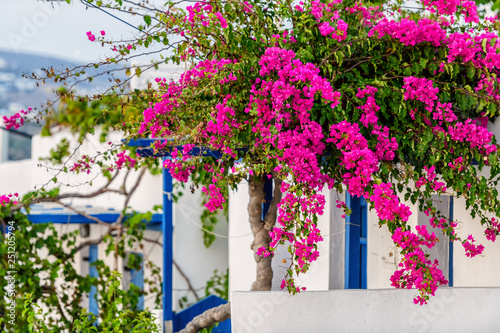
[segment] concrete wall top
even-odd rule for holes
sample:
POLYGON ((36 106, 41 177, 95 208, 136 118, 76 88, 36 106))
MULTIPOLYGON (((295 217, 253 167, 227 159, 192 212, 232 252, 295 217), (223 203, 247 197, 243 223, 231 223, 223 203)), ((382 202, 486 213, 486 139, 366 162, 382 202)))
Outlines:
POLYGON ((381 289, 377 290, 341 290, 305 292, 292 296, 285 292, 233 292, 232 297, 232 328, 234 333, 257 332, 261 333, 320 332, 498 332, 500 328, 500 288, 441 288, 427 304, 422 306, 413 304, 412 300, 417 294, 416 290, 381 289))

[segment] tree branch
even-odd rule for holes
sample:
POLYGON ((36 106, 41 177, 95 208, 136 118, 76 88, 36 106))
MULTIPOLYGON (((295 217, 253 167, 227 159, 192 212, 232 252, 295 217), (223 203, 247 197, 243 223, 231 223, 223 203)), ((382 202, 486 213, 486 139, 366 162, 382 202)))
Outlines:
POLYGON ((188 277, 187 277, 179 266, 176 262, 177 261, 173 261, 173 264, 180 274, 183 277, 187 284, 190 291, 192 292, 198 302, 200 299, 195 289, 193 287, 188 277))
POLYGON ((230 302, 210 309, 195 317, 185 328, 177 333, 195 333, 204 328, 209 327, 215 324, 226 320, 231 317, 230 302))
POLYGON ((256 279, 251 288, 252 291, 258 291, 271 290, 273 273, 271 265, 272 256, 265 257, 257 254, 258 249, 262 247, 267 248, 271 240, 269 233, 266 229, 261 217, 262 213, 262 204, 265 199, 264 186, 265 182, 261 180, 257 182, 253 176, 249 180, 249 190, 250 198, 248 208, 249 220, 252 232, 254 236, 254 240, 251 245, 251 248, 254 252, 254 258, 257 264, 256 273, 256 279))
MULTIPOLYGON (((180 267, 176 262, 177 261, 173 260, 173 264, 183 278, 186 282, 188 286, 189 291, 191 291, 195 297, 197 301, 201 300, 189 279, 180 267)), ((163 245, 160 241, 153 239, 145 237, 143 237, 143 240, 149 242, 153 243, 162 247, 163 245)))

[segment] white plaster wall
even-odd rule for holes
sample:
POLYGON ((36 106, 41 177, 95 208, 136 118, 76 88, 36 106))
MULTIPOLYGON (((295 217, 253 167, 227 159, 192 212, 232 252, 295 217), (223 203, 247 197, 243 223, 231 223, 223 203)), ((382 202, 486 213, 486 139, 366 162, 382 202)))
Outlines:
POLYGON ((241 182, 238 187, 238 192, 229 190, 229 207, 228 211, 229 223, 229 238, 228 242, 229 250, 229 268, 230 272, 229 281, 229 286, 230 296, 232 291, 245 291, 250 290, 252 284, 256 277, 256 267, 254 259, 253 252, 250 247, 253 238, 248 220, 247 206, 249 201, 248 186, 248 182, 241 182))
MULTIPOLYGON (((174 259, 184 273, 189 279, 193 287, 197 292, 200 298, 205 297, 205 290, 206 282, 214 275, 214 270, 218 270, 219 275, 225 274, 228 267, 228 227, 227 218, 221 214, 218 215, 219 221, 216 226, 214 232, 219 235, 209 248, 205 247, 203 240, 200 217, 204 209, 201 204, 201 189, 197 191, 193 194, 187 189, 184 194, 174 206, 174 259)), ((177 300, 186 295, 193 304, 196 300, 193 294, 189 292, 187 282, 174 267, 174 310, 181 310, 177 300)))
MULTIPOLYGON (((471 233, 476 240, 476 243, 482 244, 485 248, 482 254, 472 258, 465 257, 465 251, 462 245, 456 242, 454 244, 454 286, 500 286, 500 279, 497 278, 500 276, 500 243, 498 239, 494 243, 486 239, 484 235, 484 227, 480 225, 479 220, 472 218, 466 208, 464 199, 455 199, 454 204, 454 217, 458 224, 457 232, 461 237, 465 238, 471 233)), ((488 122, 488 130, 493 132, 498 142, 500 142, 500 119, 497 118, 495 123, 488 122)))
POLYGON ((236 333, 256 332, 260 333, 321 332, 439 332, 498 332, 500 321, 497 310, 500 306, 500 288, 442 288, 430 301, 428 305, 421 306, 413 304, 412 300, 416 295, 415 290, 341 290, 305 292, 292 296, 282 292, 235 292, 232 296, 231 311, 232 331, 236 333))
POLYGON ((454 286, 500 286, 500 251, 500 244, 498 239, 493 243, 485 238, 484 233, 484 227, 480 225, 479 220, 472 218, 465 208, 465 199, 455 200, 454 207, 454 216, 459 224, 457 229, 458 235, 465 239, 471 233, 478 244, 482 244, 485 248, 482 254, 472 258, 466 257, 464 248, 460 242, 454 242, 454 286))

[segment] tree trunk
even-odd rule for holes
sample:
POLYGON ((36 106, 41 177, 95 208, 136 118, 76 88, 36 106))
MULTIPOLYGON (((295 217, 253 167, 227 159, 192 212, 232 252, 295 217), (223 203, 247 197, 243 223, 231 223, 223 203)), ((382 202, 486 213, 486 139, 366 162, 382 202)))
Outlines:
POLYGON ((249 221, 254 238, 251 247, 254 252, 254 258, 257 264, 256 275, 256 279, 251 287, 251 291, 267 291, 271 289, 273 274, 271 263, 272 263, 272 256, 265 257, 257 255, 257 250, 262 247, 268 248, 271 241, 269 234, 275 224, 277 216, 277 205, 281 199, 281 181, 275 179, 273 198, 269 210, 262 222, 262 206, 265 197, 264 188, 265 181, 257 182, 251 177, 249 183, 249 190, 250 198, 248 206, 249 221))
MULTIPOLYGON (((281 189, 281 180, 274 179, 274 186, 273 197, 269 209, 263 221, 261 217, 262 215, 262 205, 265 199, 264 187, 265 181, 255 182, 254 176, 249 179, 249 191, 250 197, 248 207, 249 220, 254 239, 250 248, 254 251, 254 257, 257 264, 256 275, 256 280, 251 287, 251 291, 262 291, 271 290, 273 274, 271 264, 272 260, 272 256, 265 257, 255 254, 260 247, 268 248, 271 240, 269 233, 274 227, 277 219, 277 205, 280 201, 282 196, 281 189)), ((224 321, 231 317, 231 313, 230 302, 208 310, 197 316, 182 330, 177 333, 195 333, 204 328, 210 327, 216 323, 224 321)))

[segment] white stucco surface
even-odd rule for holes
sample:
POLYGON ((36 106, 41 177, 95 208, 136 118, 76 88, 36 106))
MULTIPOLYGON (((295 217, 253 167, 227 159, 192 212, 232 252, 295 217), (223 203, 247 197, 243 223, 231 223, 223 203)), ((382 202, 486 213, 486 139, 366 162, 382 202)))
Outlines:
POLYGON ((293 296, 285 292, 235 292, 232 296, 232 329, 234 333, 256 332, 260 333, 323 332, 421 332, 499 332, 500 318, 498 311, 500 304, 500 288, 442 288, 425 306, 414 305, 412 300, 417 294, 415 290, 398 290, 390 289, 368 290, 343 290, 306 292, 293 296))

